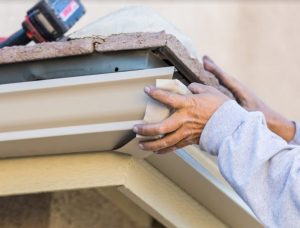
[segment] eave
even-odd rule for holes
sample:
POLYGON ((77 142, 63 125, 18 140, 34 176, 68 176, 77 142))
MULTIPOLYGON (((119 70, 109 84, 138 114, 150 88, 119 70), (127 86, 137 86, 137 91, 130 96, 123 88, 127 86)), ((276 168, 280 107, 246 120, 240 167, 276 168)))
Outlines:
POLYGON ((175 66, 182 76, 186 83, 195 82, 200 82, 207 85, 212 86, 220 90, 230 97, 234 97, 226 88, 219 84, 218 80, 210 73, 204 70, 203 65, 198 61, 200 60, 191 57, 184 46, 172 35, 162 32, 158 33, 134 33, 113 35, 105 39, 95 37, 89 38, 76 39, 68 41, 47 43, 38 44, 33 46, 11 47, 0 49, 0 65, 41 60, 58 58, 62 58, 74 56, 88 55, 94 53, 104 53, 131 50, 141 50, 150 49, 163 60, 165 60, 172 65, 175 66))

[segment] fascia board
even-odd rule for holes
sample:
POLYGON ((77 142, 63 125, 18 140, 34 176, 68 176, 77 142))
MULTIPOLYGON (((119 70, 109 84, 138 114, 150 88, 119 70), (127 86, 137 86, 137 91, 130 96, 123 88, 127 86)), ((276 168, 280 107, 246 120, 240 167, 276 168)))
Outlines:
POLYGON ((149 84, 155 84, 156 79, 167 79, 172 78, 174 67, 167 67, 144 70, 106 74, 32 82, 9 84, 0 86, 0 101, 2 108, 0 115, 0 157, 8 157, 75 152, 100 151, 111 151, 124 144, 134 137, 132 127, 142 120, 149 97, 143 93, 143 88, 149 84))
POLYGON ((52 156, 29 157, 14 159, 0 159, 0 183, 0 196, 16 195, 67 190, 113 186, 120 186, 124 184, 124 180, 127 174, 128 166, 130 164, 131 160, 130 156, 107 152, 103 152, 99 153, 92 153, 52 156))
POLYGON ((154 168, 147 162, 141 159, 133 158, 131 165, 128 168, 127 177, 123 186, 120 187, 121 192, 123 193, 150 214, 161 222, 167 227, 227 227, 224 223, 203 206, 196 201, 173 182, 171 181, 158 170, 154 168))
POLYGON ((154 217, 166 225, 170 227, 226 227, 223 223, 204 207, 199 204, 175 184, 153 167, 145 161, 128 156, 109 152, 101 152, 97 153, 73 154, 69 155, 32 157, 15 159, 4 159, 0 160, 0 196, 4 196, 68 190, 104 187, 116 187, 134 202, 154 217))

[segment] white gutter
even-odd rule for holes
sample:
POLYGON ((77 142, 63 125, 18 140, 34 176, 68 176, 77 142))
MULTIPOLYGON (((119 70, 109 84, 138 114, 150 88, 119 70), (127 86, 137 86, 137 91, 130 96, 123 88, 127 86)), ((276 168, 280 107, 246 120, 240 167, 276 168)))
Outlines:
POLYGON ((144 94, 143 89, 146 85, 155 84, 155 80, 159 78, 171 78, 175 67, 167 67, 145 70, 106 74, 57 79, 43 81, 9 84, 0 86, 0 101, 1 105, 0 120, 0 157, 15 157, 31 155, 97 151, 110 151, 127 143, 129 138, 133 138, 132 129, 134 125, 142 120, 149 97, 144 94))

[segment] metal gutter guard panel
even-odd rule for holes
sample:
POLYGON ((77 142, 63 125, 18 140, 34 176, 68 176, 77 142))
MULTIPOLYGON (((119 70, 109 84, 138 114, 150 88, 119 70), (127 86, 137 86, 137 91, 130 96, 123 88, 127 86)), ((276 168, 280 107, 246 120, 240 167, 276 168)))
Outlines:
POLYGON ((122 146, 132 139, 134 135, 131 130, 134 124, 142 120, 149 97, 143 93, 143 89, 146 85, 155 84, 156 79, 171 79, 174 72, 174 66, 145 70, 87 76, 31 82, 0 85, 0 101, 1 105, 0 120, 0 157, 9 157, 33 155, 96 151, 110 151, 122 146))

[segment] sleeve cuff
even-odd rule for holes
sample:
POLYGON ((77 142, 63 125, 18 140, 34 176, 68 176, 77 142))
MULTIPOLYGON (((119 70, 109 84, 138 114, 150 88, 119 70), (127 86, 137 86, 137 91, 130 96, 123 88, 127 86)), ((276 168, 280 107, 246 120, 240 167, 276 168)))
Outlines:
POLYGON ((200 140, 200 148, 205 151, 213 155, 217 156, 220 147, 223 140, 227 137, 233 134, 234 131, 243 123, 248 112, 241 107, 234 101, 230 100, 223 104, 212 116, 207 123, 201 135, 200 140))
POLYGON ((296 145, 300 145, 300 125, 298 123, 294 122, 293 122, 296 128, 296 132, 294 137, 292 141, 289 142, 289 144, 296 145))

